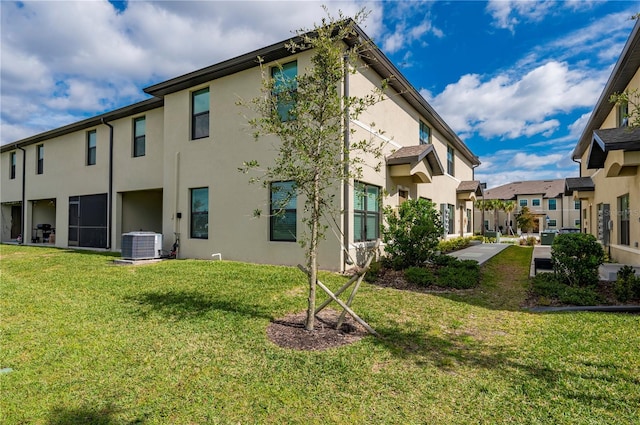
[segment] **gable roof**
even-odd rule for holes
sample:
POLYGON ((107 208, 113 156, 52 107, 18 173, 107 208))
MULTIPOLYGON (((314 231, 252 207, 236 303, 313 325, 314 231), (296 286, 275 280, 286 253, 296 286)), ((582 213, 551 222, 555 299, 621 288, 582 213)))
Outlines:
POLYGON ((399 149, 386 158, 387 165, 409 164, 419 162, 426 158, 427 162, 431 168, 432 172, 434 176, 444 175, 444 169, 434 149, 433 145, 429 144, 421 144, 423 145, 406 146, 399 149))
POLYGON ((479 196, 483 195, 483 190, 481 181, 472 180, 470 181, 461 181, 459 185, 456 190, 457 193, 472 192, 479 196))
POLYGON ((572 159, 580 159, 584 153, 591 145, 593 132, 601 128, 605 120, 612 110, 615 105, 608 100, 612 94, 621 92, 625 90, 634 75, 640 67, 640 19, 638 19, 608 80, 602 93, 576 146, 572 154, 572 159))
POLYGON ((571 196, 574 191, 578 191, 591 192, 595 190, 595 185, 591 177, 578 177, 576 178, 569 178, 565 179, 565 196, 571 196))
POLYGON ((640 150, 640 128, 632 129, 625 127, 620 128, 594 130, 588 157, 587 164, 587 169, 596 169, 603 168, 608 152, 616 150, 631 151, 636 151, 640 150))
POLYGON ((557 179, 555 180, 535 180, 514 182, 493 188, 485 191, 484 199, 514 200, 520 195, 535 195, 540 194, 545 198, 556 198, 562 195, 565 189, 565 179, 557 179))

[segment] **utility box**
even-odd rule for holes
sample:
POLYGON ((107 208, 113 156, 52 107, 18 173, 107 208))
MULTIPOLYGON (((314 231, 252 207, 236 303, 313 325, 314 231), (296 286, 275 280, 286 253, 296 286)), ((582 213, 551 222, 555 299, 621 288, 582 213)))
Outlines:
POLYGON ((122 240, 121 247, 123 259, 134 260, 155 259, 161 257, 162 249, 162 234, 158 234, 153 232, 130 232, 122 235, 122 240))
POLYGON ((496 243, 500 243, 501 232, 499 231, 485 231, 485 237, 490 238, 494 238, 496 239, 496 243))
POLYGON ((541 245, 545 245, 549 246, 553 244, 553 241, 555 237, 556 232, 541 232, 541 245))

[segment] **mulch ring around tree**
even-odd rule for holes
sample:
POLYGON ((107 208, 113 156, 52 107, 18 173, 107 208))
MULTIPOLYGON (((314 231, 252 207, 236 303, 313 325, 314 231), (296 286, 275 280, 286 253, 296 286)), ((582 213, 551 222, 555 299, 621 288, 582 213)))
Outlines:
POLYGON ((330 309, 325 309, 316 315, 314 330, 308 332, 305 328, 306 312, 288 315, 283 318, 274 320, 266 329, 267 336, 274 343, 284 348, 307 351, 319 351, 355 343, 368 334, 366 330, 349 315, 347 314, 340 329, 334 329, 341 312, 330 309))

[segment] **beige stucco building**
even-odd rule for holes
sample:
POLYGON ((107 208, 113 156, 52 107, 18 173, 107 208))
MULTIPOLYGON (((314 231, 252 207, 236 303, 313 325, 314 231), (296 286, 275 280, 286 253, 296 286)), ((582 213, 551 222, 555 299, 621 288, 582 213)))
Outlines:
POLYGON ((640 90, 640 22, 637 22, 594 109, 585 129, 572 154, 573 159, 580 162, 580 178, 567 179, 566 192, 581 202, 582 208, 581 226, 583 230, 596 236, 609 252, 613 261, 640 266, 640 129, 627 128, 628 114, 634 111, 625 105, 615 105, 609 101, 611 95, 628 90, 640 90))
POLYGON ((535 233, 546 231, 554 231, 569 228, 580 228, 580 202, 574 200, 572 196, 565 194, 565 179, 557 179, 553 180, 535 180, 514 182, 493 188, 484 191, 484 200, 497 200, 513 202, 516 207, 510 214, 504 211, 498 211, 496 216, 496 212, 491 210, 485 211, 476 210, 475 216, 476 232, 482 231, 480 226, 484 225, 485 230, 498 230, 505 234, 518 234, 521 230, 517 228, 516 215, 521 212, 523 207, 527 207, 534 218, 534 227, 530 232, 535 233))
MULTIPOLYGON (((163 249, 168 252, 179 237, 178 258, 209 258, 216 252, 226 259, 262 263, 293 265, 304 261, 302 251, 297 243, 303 231, 302 199, 293 199, 286 208, 285 217, 273 217, 269 211, 278 191, 273 188, 287 182, 274 182, 266 186, 249 184, 248 177, 237 170, 245 161, 256 159, 266 166, 274 157, 278 140, 255 141, 247 123, 247 110, 237 106, 238 99, 252 99, 260 95, 262 74, 256 58, 262 57, 266 68, 295 75, 310 67, 311 50, 291 54, 281 42, 144 89, 151 99, 6 145, 1 148, 1 241, 15 241, 20 234, 25 243, 46 243, 61 247, 84 247, 121 250, 121 234, 133 231, 149 231, 163 234, 163 249), (256 218, 256 208, 265 213, 256 218)), ((323 269, 344 270, 351 264, 342 246, 347 246, 352 258, 379 238, 380 206, 396 206, 406 199, 429 198, 448 218, 446 236, 470 234, 473 228, 473 202, 481 190, 472 170, 480 161, 379 49, 372 47, 339 88, 353 95, 366 95, 384 79, 391 77, 385 100, 368 109, 359 119, 347 123, 355 138, 372 137, 384 145, 383 167, 378 171, 366 166, 362 178, 336 190, 336 207, 346 212, 321 245, 319 263, 323 269), (385 134, 380 134, 368 126, 373 121, 385 134)), ((362 40, 370 41, 360 28, 356 28, 362 40)), ((345 50, 352 41, 344 42, 345 50)))

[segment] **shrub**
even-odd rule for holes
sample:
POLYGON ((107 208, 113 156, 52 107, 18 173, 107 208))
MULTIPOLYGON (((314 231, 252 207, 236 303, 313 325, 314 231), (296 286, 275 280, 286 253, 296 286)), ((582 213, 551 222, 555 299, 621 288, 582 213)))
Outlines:
POLYGON ((451 239, 443 240, 438 243, 438 248, 442 253, 446 253, 451 252, 465 248, 469 246, 471 239, 470 237, 457 237, 451 239))
POLYGON ((437 284, 439 286, 460 289, 466 289, 474 287, 478 285, 480 281, 480 268, 477 262, 473 260, 458 260, 454 258, 454 261, 440 268, 437 272, 438 275, 437 284))
POLYGON ((601 297, 595 292, 593 288, 575 288, 563 283, 552 273, 541 273, 532 278, 532 292, 544 299, 554 299, 563 304, 568 304, 581 306, 592 305, 596 305, 602 302, 601 297))
POLYGON ((395 270, 415 266, 421 266, 433 256, 443 231, 442 223, 433 203, 423 199, 407 200, 399 206, 397 212, 388 206, 384 210, 384 215, 387 225, 382 231, 382 240, 386 244, 385 250, 389 258, 390 264, 395 270))
POLYGON ((640 299, 640 276, 636 276, 633 267, 626 265, 617 272, 617 279, 614 286, 614 291, 616 296, 619 301, 624 302, 634 299, 640 299))
POLYGON ((429 286, 434 284, 436 280, 434 275, 432 271, 426 268, 422 267, 410 267, 404 271, 404 275, 407 280, 412 283, 416 284, 420 286, 429 286))
POLYGON ((530 237, 520 239, 520 245, 527 246, 534 246, 536 245, 538 241, 536 237, 534 236, 528 236, 530 237))
POLYGON ((373 261, 370 265, 369 269, 365 275, 364 280, 370 283, 372 283, 376 281, 382 268, 382 265, 380 261, 373 261))
POLYGON ((434 265, 442 267, 456 264, 460 261, 455 258, 455 257, 448 255, 439 255, 434 257, 432 261, 434 265))
POLYGON ((604 250, 593 235, 581 233, 570 233, 566 234, 560 234, 555 237, 551 249, 551 253, 554 271, 561 282, 567 283, 571 286, 578 287, 587 287, 597 285, 599 278, 598 267, 604 262, 604 250))

